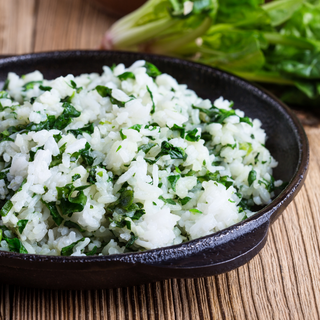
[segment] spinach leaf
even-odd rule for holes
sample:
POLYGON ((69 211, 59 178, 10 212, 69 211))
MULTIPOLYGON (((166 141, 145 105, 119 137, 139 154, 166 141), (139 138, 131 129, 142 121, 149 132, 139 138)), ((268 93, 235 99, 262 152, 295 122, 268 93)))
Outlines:
POLYGON ((182 199, 178 199, 178 200, 182 206, 188 203, 191 199, 190 197, 186 197, 182 199))
POLYGON ((76 90, 77 93, 80 93, 81 92, 83 88, 81 87, 77 87, 77 84, 72 80, 70 80, 71 87, 76 90))
POLYGON ((179 179, 180 179, 180 175, 171 175, 173 176, 168 176, 168 180, 170 184, 172 189, 174 190, 172 191, 176 191, 176 184, 179 179))
POLYGON ((60 116, 55 120, 53 128, 60 130, 62 130, 66 127, 72 122, 72 118, 76 118, 80 116, 82 114, 74 108, 70 103, 66 102, 64 102, 62 106, 64 109, 64 110, 60 116))
POLYGON ((163 201, 163 202, 171 205, 176 205, 176 203, 173 199, 167 198, 169 199, 165 199, 163 196, 159 196, 158 200, 159 199, 163 201))
POLYGON ((139 132, 140 132, 140 131, 142 127, 142 125, 141 124, 138 124, 134 125, 128 128, 131 129, 135 130, 139 132))
POLYGON ((7 200, 5 204, 3 206, 0 211, 0 216, 4 216, 3 217, 7 215, 9 213, 13 206, 13 202, 12 204, 11 200, 7 200))
POLYGON ((58 226, 60 226, 63 221, 63 219, 60 215, 57 208, 56 204, 57 203, 53 201, 53 202, 48 203, 42 200, 41 200, 44 205, 49 209, 50 213, 51 216, 53 220, 56 224, 58 226))
POLYGON ((48 86, 46 86, 40 85, 39 88, 40 90, 45 91, 51 91, 52 87, 48 86))
POLYGON ((23 219, 24 220, 19 220, 17 223, 18 229, 20 234, 22 234, 22 233, 26 226, 29 220, 23 219))
POLYGON ((121 81, 129 79, 135 79, 135 76, 133 72, 125 72, 119 75, 118 76, 118 77, 121 81))
POLYGON ((12 252, 22 253, 26 254, 29 252, 26 249, 23 245, 21 241, 17 238, 12 238, 12 239, 4 237, 4 239, 7 243, 9 247, 9 250, 12 252))
POLYGON ((34 88, 35 84, 42 84, 43 81, 31 81, 23 85, 23 90, 21 91, 26 91, 34 88))
POLYGON ((185 128, 177 125, 178 124, 174 124, 173 127, 170 128, 170 130, 175 131, 173 130, 177 131, 181 132, 180 133, 181 138, 184 138, 185 136, 185 128))
POLYGON ((58 165, 62 163, 62 161, 63 153, 65 152, 67 143, 64 143, 59 149, 59 154, 57 156, 53 156, 52 159, 51 164, 50 162, 49 168, 51 168, 58 165))
POLYGON ((61 251, 61 255, 64 256, 70 256, 73 252, 74 247, 80 242, 84 241, 85 239, 84 237, 79 240, 73 243, 68 246, 62 248, 61 251))
POLYGON ((198 129, 196 128, 190 131, 187 131, 187 133, 185 137, 186 140, 192 142, 196 142, 200 140, 200 135, 197 135, 198 129))
POLYGON ((88 125, 78 129, 71 129, 67 130, 68 133, 72 133, 76 138, 78 135, 82 135, 84 132, 89 134, 91 135, 94 131, 94 127, 92 123, 88 124, 88 125))
POLYGON ((183 149, 179 147, 174 147, 173 145, 166 141, 163 141, 161 145, 161 150, 155 158, 157 160, 161 157, 165 155, 170 155, 171 159, 181 159, 185 161, 187 159, 187 155, 183 149))
POLYGON ((160 75, 162 74, 155 65, 152 64, 148 62, 146 62, 144 66, 146 68, 146 72, 150 77, 155 78, 160 75))
POLYGON ((121 139, 123 140, 127 138, 127 136, 123 134, 122 130, 124 129, 121 129, 120 132, 121 139))
POLYGON ((57 197, 60 202, 59 206, 63 215, 68 215, 70 218, 74 212, 81 212, 86 204, 87 200, 87 196, 84 194, 83 190, 86 188, 90 187, 92 185, 88 185, 77 187, 73 187, 75 186, 72 183, 68 184, 63 187, 56 187, 56 188, 58 192, 58 197, 57 197), (77 192, 76 196, 72 197, 73 192, 77 192))
POLYGON ((128 248, 130 248, 135 242, 138 238, 133 232, 130 233, 131 237, 129 241, 128 241, 125 247, 128 248))
POLYGON ((80 174, 76 174, 72 176, 72 182, 73 182, 81 178, 81 175, 80 174))
POLYGON ((69 228, 73 228, 79 230, 81 232, 85 232, 85 230, 80 226, 76 223, 69 220, 68 220, 64 222, 64 226, 65 226, 69 228))
POLYGON ((154 114, 155 110, 155 105, 152 92, 151 91, 148 86, 146 87, 151 99, 152 103, 152 107, 150 113, 153 114, 154 114))
POLYGON ((157 145, 158 144, 154 143, 150 142, 152 143, 144 144, 138 147, 138 151, 142 150, 146 155, 153 147, 157 145))
POLYGON ((96 254, 97 252, 97 246, 93 246, 95 247, 90 251, 84 254, 86 254, 86 256, 91 256, 96 254))
POLYGON ((105 97, 109 97, 111 103, 116 105, 120 108, 125 107, 125 103, 127 102, 120 101, 112 97, 112 89, 109 88, 104 86, 99 85, 95 88, 100 95, 100 96, 105 97))
POLYGON ((256 179, 257 174, 255 170, 251 170, 248 175, 248 183, 250 187, 256 179))

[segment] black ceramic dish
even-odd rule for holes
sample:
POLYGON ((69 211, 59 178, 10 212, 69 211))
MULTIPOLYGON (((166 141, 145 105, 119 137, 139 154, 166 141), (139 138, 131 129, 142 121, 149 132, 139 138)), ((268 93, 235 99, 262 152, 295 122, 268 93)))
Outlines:
POLYGON ((279 164, 274 173, 275 178, 289 182, 288 186, 274 201, 247 220, 214 234, 179 245, 137 253, 122 254, 107 256, 83 257, 61 257, 17 254, 0 251, 0 281, 13 284, 38 287, 67 289, 88 288, 101 288, 127 286, 139 284, 171 278, 188 278, 208 276, 226 272, 245 264, 261 250, 266 241, 270 225, 283 211, 300 189, 306 176, 309 158, 308 142, 301 124, 288 108, 278 100, 249 83, 231 75, 206 66, 172 58, 143 54, 119 52, 84 51, 42 53, 13 57, 0 60, 0 82, 4 82, 8 72, 12 71, 21 75, 39 69, 47 79, 70 73, 77 75, 82 73, 101 72, 101 66, 122 63, 128 66, 137 59, 145 59, 155 64, 163 72, 171 73, 180 83, 185 83, 201 97, 213 100, 221 96, 235 102, 235 107, 244 110, 247 116, 261 119, 268 136, 267 146, 279 164))

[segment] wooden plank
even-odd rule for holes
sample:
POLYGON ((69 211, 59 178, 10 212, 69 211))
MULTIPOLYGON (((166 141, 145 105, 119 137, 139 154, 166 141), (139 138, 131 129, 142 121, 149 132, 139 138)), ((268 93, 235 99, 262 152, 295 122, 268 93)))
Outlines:
POLYGON ((0 1, 0 54, 19 54, 31 52, 33 49, 33 38, 35 14, 35 8, 36 0, 15 0, 3 1, 0 1))
POLYGON ((90 1, 68 0, 61 1, 43 0, 38 2, 37 13, 37 17, 35 29, 34 51, 66 50, 75 49, 98 49, 103 35, 108 28, 115 20, 91 5, 90 1))

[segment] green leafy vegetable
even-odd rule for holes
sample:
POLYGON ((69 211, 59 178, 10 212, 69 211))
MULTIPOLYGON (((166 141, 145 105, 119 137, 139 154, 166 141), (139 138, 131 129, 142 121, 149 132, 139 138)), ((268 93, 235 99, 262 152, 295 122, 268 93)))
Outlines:
POLYGON ((138 151, 142 150, 146 155, 153 147, 157 145, 158 144, 154 143, 150 142, 152 143, 144 144, 138 147, 138 151))
POLYGON ((5 204, 3 206, 0 211, 0 216, 4 216, 3 217, 7 215, 12 208, 13 207, 13 203, 9 200, 7 200, 5 204))
POLYGON ((88 124, 88 125, 78 129, 70 129, 66 132, 71 133, 76 137, 79 135, 82 135, 84 132, 89 134, 91 135, 94 131, 94 127, 92 123, 88 124))
POLYGON ((152 101, 152 105, 151 112, 149 113, 153 114, 155 111, 155 105, 152 92, 151 91, 147 85, 147 90, 149 94, 152 101))
POLYGON ((23 91, 26 91, 34 88, 35 84, 42 84, 42 81, 32 81, 30 82, 29 82, 23 85, 23 91))
POLYGON ((191 199, 190 197, 186 197, 182 199, 179 199, 179 201, 182 206, 188 203, 191 199))
POLYGON ((52 218, 54 222, 55 222, 57 226, 60 226, 63 221, 63 219, 60 215, 55 202, 52 202, 48 203, 42 200, 42 201, 46 206, 49 210, 52 218))
POLYGON ((135 242, 138 238, 133 232, 130 233, 131 237, 129 241, 128 241, 125 247, 128 248, 130 248, 135 242))
POLYGON ((116 105, 120 108, 125 107, 125 103, 127 102, 120 101, 112 97, 112 89, 109 88, 104 86, 99 85, 95 88, 100 95, 100 96, 105 97, 109 97, 111 103, 116 105))
POLYGON ((73 228, 79 230, 81 232, 85 232, 85 230, 80 226, 76 223, 69 220, 68 220, 64 222, 64 226, 68 227, 69 228, 73 228))
POLYGON ((189 211, 193 213, 197 213, 202 214, 202 211, 199 210, 195 208, 193 209, 189 209, 189 211))
POLYGON ((84 254, 88 255, 86 256, 91 256, 96 254, 97 252, 97 246, 93 246, 95 247, 90 251, 84 254))
POLYGON ((248 175, 248 183, 250 187, 256 179, 257 174, 255 170, 251 170, 248 175))
POLYGON ((70 256, 73 252, 74 247, 80 242, 84 241, 85 239, 84 237, 79 240, 73 243, 68 246, 62 248, 61 251, 61 255, 64 256, 70 256))
POLYGON ((40 85, 39 88, 40 90, 45 91, 51 91, 52 87, 48 86, 46 86, 40 85))
POLYGON ((168 180, 170 184, 172 189, 175 191, 176 191, 176 184, 179 179, 180 179, 180 175, 171 175, 173 176, 168 176, 168 180))
MULTIPOLYGON (((146 72, 150 77, 155 78, 160 75, 161 75, 161 73, 156 66, 148 62, 145 63, 146 72)), ((150 93, 150 91, 148 87, 148 92, 150 93)), ((152 94, 149 95, 153 96, 152 95, 152 94)))
POLYGON ((20 234, 22 234, 23 230, 24 230, 28 222, 28 220, 24 219, 23 220, 19 220, 17 223, 18 229, 20 234))
MULTIPOLYGON (((115 23, 107 33, 103 43, 105 49, 145 50, 149 52, 171 55, 198 61, 228 71, 252 81, 282 85, 275 89, 284 101, 305 106, 318 106, 320 101, 320 36, 319 26, 320 22, 320 5, 318 0, 279 0, 275 1, 253 0, 238 1, 234 0, 148 0, 146 4, 128 16, 124 17, 115 23)), ((147 73, 154 78, 159 75, 154 66, 146 63, 147 73)), ((215 122, 222 123, 229 114, 220 114, 215 122)), ((252 125, 248 118, 244 118, 239 121, 252 125)))
POLYGON ((185 137, 185 139, 191 142, 196 142, 200 140, 200 135, 197 135, 198 131, 198 129, 196 128, 190 131, 187 131, 187 133, 185 137))
POLYGON ((119 75, 118 76, 118 77, 121 81, 129 79, 135 79, 135 77, 134 73, 130 72, 125 72, 119 75))
POLYGON ((9 249, 12 252, 22 253, 27 254, 28 252, 25 247, 24 247, 22 243, 18 238, 14 238, 10 239, 10 238, 3 237, 6 242, 8 243, 9 249))
POLYGON ((63 187, 56 187, 58 194, 57 198, 60 202, 59 207, 63 215, 68 215, 70 218, 74 212, 81 212, 86 204, 87 200, 87 196, 84 194, 83 190, 89 187, 90 187, 90 185, 80 186, 81 187, 76 187, 71 183, 72 184, 68 184, 63 187), (76 193, 76 195, 72 196, 73 193, 76 193))
POLYGON ((163 201, 165 203, 167 203, 171 205, 176 205, 176 203, 173 199, 167 198, 169 199, 165 199, 163 196, 159 196, 159 199, 163 201))

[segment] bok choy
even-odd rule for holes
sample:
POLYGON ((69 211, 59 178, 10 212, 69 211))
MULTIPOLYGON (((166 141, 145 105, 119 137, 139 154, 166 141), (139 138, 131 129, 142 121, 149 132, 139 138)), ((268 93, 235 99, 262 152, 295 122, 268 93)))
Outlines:
POLYGON ((320 100, 320 0, 279 0, 266 2, 262 0, 195 0, 191 1, 181 0, 149 0, 140 8, 116 22, 107 32, 102 43, 102 48, 123 50, 142 51, 164 54, 183 58, 206 64, 235 74, 251 81, 281 85, 277 91, 285 102, 304 105, 317 105, 320 100))

